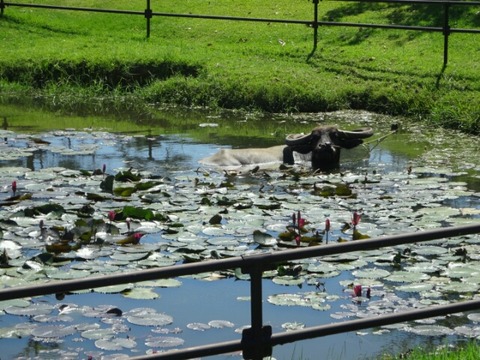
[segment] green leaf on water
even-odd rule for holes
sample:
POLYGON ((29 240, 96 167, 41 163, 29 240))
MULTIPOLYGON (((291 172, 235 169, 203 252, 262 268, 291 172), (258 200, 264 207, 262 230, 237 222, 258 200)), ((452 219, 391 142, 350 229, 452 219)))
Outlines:
POLYGON ((118 188, 114 188, 113 191, 114 195, 124 197, 128 197, 132 195, 136 190, 136 188, 134 187, 116 187, 118 188))
POLYGON ((161 296, 152 290, 154 289, 148 288, 143 288, 135 287, 135 288, 124 291, 123 294, 124 297, 133 299, 150 300, 156 299, 160 297, 161 296))
POLYGON ((137 182, 141 180, 142 179, 140 175, 133 173, 131 170, 121 171, 115 175, 115 181, 124 182, 137 182))
POLYGON ((113 175, 109 175, 101 182, 100 186, 101 190, 110 194, 113 194, 113 187, 115 178, 113 175))
POLYGON ((65 213, 65 209, 60 205, 53 203, 49 203, 47 204, 41 205, 25 209, 24 212, 25 216, 32 217, 44 214, 47 214, 54 213, 58 215, 65 213))

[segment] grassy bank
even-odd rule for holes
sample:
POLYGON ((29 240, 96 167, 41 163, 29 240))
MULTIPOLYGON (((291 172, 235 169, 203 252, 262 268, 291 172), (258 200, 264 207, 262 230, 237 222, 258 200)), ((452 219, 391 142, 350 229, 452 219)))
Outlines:
POLYGON ((381 360, 395 360, 399 359, 410 360, 456 360, 460 359, 465 360, 477 360, 479 357, 479 347, 477 342, 472 340, 461 346, 453 347, 455 348, 445 347, 441 348, 434 351, 426 351, 425 349, 417 348, 413 350, 403 354, 396 356, 389 356, 387 355, 381 358, 381 360))
MULTIPOLYGON (((363 109, 386 114, 403 115, 440 125, 480 134, 480 48, 479 35, 454 33, 450 36, 449 65, 443 70, 443 36, 439 33, 345 27, 320 27, 318 47, 313 54, 313 30, 303 25, 161 17, 153 17, 150 40, 145 38, 145 19, 141 16, 134 16, 7 7, 1 19, 0 99, 5 102, 35 102, 49 107, 77 111, 85 108, 89 111, 109 110, 138 112, 147 111, 150 104, 167 104, 276 112, 313 112, 343 109, 363 109)), ((369 23, 442 26, 442 11, 437 6, 341 2, 325 1, 319 5, 321 20, 369 23)), ((192 0, 183 2, 151 2, 155 12, 224 15, 243 17, 308 20, 313 18, 313 4, 305 0, 266 2, 257 0, 210 2, 192 0)), ((451 8, 452 27, 460 28, 480 28, 479 9, 462 6, 451 8)), ((145 1, 102 1, 76 0, 68 3, 73 6, 144 10, 145 1)), ((42 0, 35 3, 65 4, 58 0, 42 0)))

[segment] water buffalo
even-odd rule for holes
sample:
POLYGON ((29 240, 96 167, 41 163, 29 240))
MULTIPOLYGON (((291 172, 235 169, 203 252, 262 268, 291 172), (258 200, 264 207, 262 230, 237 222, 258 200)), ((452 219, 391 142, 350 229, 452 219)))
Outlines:
POLYGON ((265 148, 229 149, 223 149, 211 156, 199 161, 204 164, 227 167, 281 162, 292 165, 294 164, 296 159, 310 159, 313 170, 328 171, 339 167, 340 155, 341 148, 351 149, 363 143, 363 139, 373 135, 373 130, 370 128, 364 128, 352 131, 342 130, 335 126, 318 126, 307 135, 299 134, 292 134, 287 136, 285 140, 285 145, 276 146, 265 148))

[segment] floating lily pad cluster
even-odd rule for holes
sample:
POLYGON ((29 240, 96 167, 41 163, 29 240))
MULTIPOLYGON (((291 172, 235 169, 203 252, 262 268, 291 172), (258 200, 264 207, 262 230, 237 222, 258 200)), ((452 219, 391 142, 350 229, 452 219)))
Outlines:
MULTIPOLYGON (((122 136, 105 133, 80 133, 82 146, 71 152, 67 145, 53 147, 39 135, 34 138, 5 131, 1 154, 0 182, 3 186, 0 196, 0 287, 11 287, 129 271, 299 247, 320 246, 326 244, 470 223, 480 221, 480 209, 476 203, 463 200, 478 197, 465 182, 457 179, 463 172, 450 168, 445 156, 439 168, 439 158, 428 153, 424 158, 412 161, 409 168, 393 172, 362 165, 354 170, 330 174, 313 174, 307 166, 279 167, 273 170, 227 171, 197 167, 164 175, 143 169, 141 165, 110 169, 108 164, 97 169, 73 169, 57 164, 34 171, 15 163, 34 152, 55 152, 70 156, 90 156, 112 143, 126 141, 122 136)), ((474 297, 480 286, 479 266, 480 236, 473 235, 453 239, 303 260, 282 264, 263 275, 286 291, 268 297, 268 303, 280 306, 300 306, 319 311, 330 311, 333 319, 365 317, 474 297), (331 292, 325 282, 346 273, 349 280, 339 280, 343 292, 331 292)), ((25 299, 0 304, 0 313, 30 317, 35 325, 1 329, 0 338, 31 336, 46 342, 69 336, 91 339, 99 350, 128 352, 137 347, 136 340, 127 336, 128 323, 156 328, 144 342, 150 348, 181 347, 185 342, 171 329, 163 331, 162 327, 175 323, 174 319, 153 309, 140 308, 124 313, 112 306, 97 308, 79 307, 73 304, 52 304, 25 299), (74 314, 98 316, 109 328, 82 324, 74 314)), ((118 294, 131 299, 154 299, 160 297, 158 288, 181 286, 181 279, 160 280, 91 289, 96 292, 118 294)), ((453 333, 462 336, 476 336, 478 319, 472 314, 462 326, 450 327, 446 318, 431 319, 429 324, 405 324, 394 328, 424 335, 453 333)), ((215 280, 227 277, 249 279, 236 268, 230 271, 195 275, 196 279, 215 280)), ((187 328, 198 331, 234 326, 227 319, 206 324, 192 322, 187 328)), ((479 164, 469 164, 470 176, 478 178, 479 164)), ((284 330, 301 329, 305 324, 285 323, 284 330)), ((78 135, 69 132, 70 139, 78 135)))

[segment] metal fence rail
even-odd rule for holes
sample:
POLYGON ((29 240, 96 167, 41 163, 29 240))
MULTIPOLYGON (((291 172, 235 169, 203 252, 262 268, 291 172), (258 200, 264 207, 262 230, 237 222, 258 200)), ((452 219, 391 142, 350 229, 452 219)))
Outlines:
POLYGON ((273 346, 317 337, 364 329, 399 322, 424 318, 451 313, 480 309, 480 300, 475 300, 382 316, 371 319, 363 319, 312 327, 287 333, 271 334, 271 327, 263 325, 262 294, 262 278, 263 272, 278 263, 306 258, 318 257, 362 250, 367 250, 472 234, 480 233, 480 224, 445 228, 420 232, 375 238, 366 240, 271 252, 254 255, 207 261, 133 272, 71 280, 53 282, 39 285, 0 289, 0 301, 26 297, 45 295, 119 284, 174 277, 235 268, 241 268, 243 272, 250 274, 251 302, 251 328, 244 330, 241 340, 225 342, 149 355, 135 357, 135 359, 186 359, 199 356, 207 356, 242 350, 246 359, 260 359, 271 354, 273 346))
MULTIPOLYGON (((432 4, 443 8, 443 25, 435 27, 431 26, 418 26, 395 24, 379 24, 346 22, 324 21, 319 21, 319 6, 320 0, 312 0, 313 6, 313 20, 279 19, 226 16, 201 14, 188 14, 157 12, 152 11, 151 0, 146 0, 146 9, 141 11, 77 7, 41 4, 18 3, 2 0, 0 0, 0 15, 4 14, 6 7, 22 7, 41 8, 55 10, 81 11, 130 15, 140 15, 145 17, 146 21, 146 38, 150 37, 151 29, 151 20, 154 16, 163 17, 171 17, 200 19, 235 21, 258 22, 293 24, 307 25, 313 29, 313 49, 309 56, 312 56, 316 52, 318 41, 318 29, 322 26, 335 26, 369 28, 406 30, 413 31, 441 32, 444 38, 443 55, 443 65, 445 69, 448 62, 448 42, 450 34, 455 33, 459 33, 480 34, 480 29, 451 28, 450 23, 450 8, 453 6, 480 6, 480 1, 440 0, 368 0, 368 2, 387 3, 392 3, 402 5, 420 5, 432 4)), ((330 0, 333 1, 362 2, 367 2, 364 0, 330 0)))

